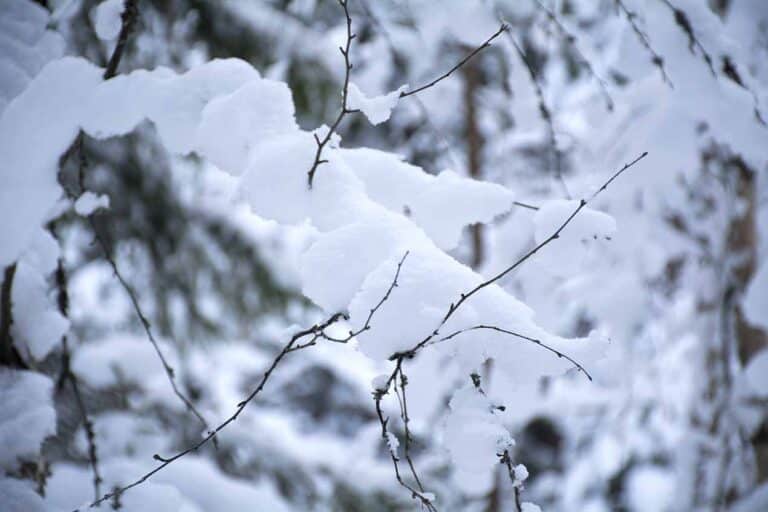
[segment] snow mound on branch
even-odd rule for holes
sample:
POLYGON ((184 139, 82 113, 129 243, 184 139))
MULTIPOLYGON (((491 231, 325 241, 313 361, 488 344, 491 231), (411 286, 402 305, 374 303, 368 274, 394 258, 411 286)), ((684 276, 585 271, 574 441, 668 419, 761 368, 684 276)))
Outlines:
POLYGON ((55 304, 48 298, 49 288, 44 276, 38 270, 22 261, 18 263, 12 293, 13 323, 11 327, 13 336, 15 342, 21 344, 22 353, 31 355, 37 361, 44 359, 48 354, 60 341, 69 328, 69 320, 60 313, 55 304))
POLYGON ((30 81, 48 61, 62 56, 64 45, 63 39, 56 33, 46 29, 50 14, 43 7, 27 0, 5 0, 0 11, 0 113, 4 110, 10 101, 24 90, 30 81))
POLYGON ((97 36, 104 41, 110 41, 116 38, 119 34, 122 24, 121 17, 124 7, 124 0, 105 0, 91 10, 90 14, 97 36))
POLYGON ((458 474, 457 481, 474 484, 479 475, 484 475, 486 470, 498 461, 498 455, 514 445, 514 441, 499 419, 493 412, 493 406, 485 396, 469 382, 455 392, 449 403, 450 410, 445 421, 444 432, 444 444, 448 451, 458 474))
POLYGON ((62 192, 57 180, 59 158, 71 144, 77 135, 81 109, 88 101, 101 78, 100 70, 83 59, 65 58, 46 65, 25 90, 10 103, 0 118, 0 153, 3 163, 1 170, 3 185, 0 189, 0 217, 15 221, 0 223, 0 266, 8 265, 17 258, 35 232, 46 222, 49 214, 62 192))
POLYGON ((170 152, 184 155, 193 151, 204 107, 214 98, 233 92, 246 83, 260 79, 259 73, 247 63, 238 59, 216 59, 196 67, 180 75, 169 69, 160 67, 152 71, 138 70, 126 75, 121 75, 101 83, 84 107, 83 120, 83 129, 94 137, 105 138, 128 133, 145 119, 152 121, 156 126, 161 140, 170 152))
POLYGON ((247 84, 228 95, 213 99, 203 110, 201 123, 197 136, 197 146, 200 153, 218 167, 234 175, 240 175, 246 169, 253 148, 267 139, 297 132, 294 108, 290 89, 284 83, 271 80, 258 80, 247 84))
POLYGON ((394 212, 407 215, 442 249, 452 249, 458 245, 463 228, 470 224, 491 221, 495 217, 508 211, 513 203, 512 193, 503 186, 462 177, 450 171, 444 171, 435 177, 426 173, 419 167, 406 163, 397 155, 367 148, 338 150, 343 159, 364 184, 366 194, 374 201, 394 212))
POLYGON ((51 402, 52 380, 38 373, 0 368, 0 440, 0 467, 11 468, 15 466, 18 457, 34 456, 39 450, 41 444, 46 437, 55 434, 56 415, 51 402))
POLYGON ((388 120, 392 111, 399 101, 401 93, 407 90, 408 86, 404 85, 395 90, 384 95, 368 97, 360 90, 356 84, 350 82, 348 85, 348 92, 347 105, 350 110, 360 110, 366 117, 372 125, 377 125, 388 120))

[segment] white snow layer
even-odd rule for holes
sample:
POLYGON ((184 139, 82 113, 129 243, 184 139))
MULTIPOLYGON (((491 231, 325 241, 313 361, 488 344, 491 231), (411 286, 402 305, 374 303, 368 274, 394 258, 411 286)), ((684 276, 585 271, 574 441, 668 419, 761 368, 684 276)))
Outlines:
POLYGON ((121 17, 124 6, 124 0, 105 0, 91 10, 90 16, 97 35, 102 41, 110 41, 118 37, 122 24, 121 17))
POLYGON ((74 205, 74 208, 77 214, 83 216, 87 216, 101 208, 109 208, 110 203, 108 195, 99 195, 87 190, 77 199, 74 205))
POLYGON ((360 110, 366 117, 372 125, 377 125, 390 119, 391 112, 397 104, 401 94, 408 89, 408 85, 403 85, 396 90, 383 95, 370 97, 366 96, 355 83, 350 82, 348 85, 348 92, 347 107, 351 110, 360 110))
POLYGON ((41 444, 46 437, 55 433, 55 412, 51 402, 52 381, 47 377, 31 371, 22 371, 0 368, 0 401, 3 405, 0 410, 0 467, 12 469, 17 463, 17 457, 34 456, 39 450, 41 444))

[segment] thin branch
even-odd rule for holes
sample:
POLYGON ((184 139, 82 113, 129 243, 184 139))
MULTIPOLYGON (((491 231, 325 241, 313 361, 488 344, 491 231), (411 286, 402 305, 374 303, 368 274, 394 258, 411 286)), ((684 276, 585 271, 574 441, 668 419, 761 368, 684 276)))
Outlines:
POLYGON ((562 155, 557 146, 553 117, 551 111, 547 105, 545 100, 541 82, 531 62, 526 54, 517 42, 512 34, 508 32, 507 36, 527 71, 537 97, 540 114, 547 127, 547 131, 555 175, 563 190, 565 197, 571 198, 568 188, 562 173, 562 155))
POLYGON ((559 238, 560 234, 580 212, 580 211, 622 174, 649 154, 645 152, 617 171, 587 199, 581 199, 578 206, 552 234, 529 251, 511 265, 492 277, 482 282, 467 292, 461 294, 456 302, 451 303, 445 315, 434 331, 410 350, 394 354, 389 360, 397 360, 404 357, 412 358, 415 353, 439 335, 439 331, 463 304, 474 295, 483 289, 497 282, 520 266, 543 248, 559 238))
POLYGON ((162 364, 165 373, 174 393, 185 406, 199 421, 206 431, 209 430, 209 425, 202 415, 187 396, 180 390, 175 378, 175 371, 168 361, 160 347, 158 342, 153 333, 150 322, 140 306, 137 295, 135 291, 120 271, 107 243, 97 226, 92 213, 87 219, 96 240, 102 251, 104 258, 109 264, 115 276, 128 296, 134 311, 139 320, 148 339, 162 364))
MULTIPOLYGON (((92 480, 93 484, 94 499, 98 499, 101 495, 100 486, 103 481, 99 468, 98 452, 93 425, 88 413, 80 388, 78 379, 71 367, 71 353, 68 342, 68 337, 66 333, 62 338, 62 366, 57 386, 57 391, 61 391, 67 381, 70 383, 78 412, 83 425, 86 439, 88 456, 93 476, 92 480)), ((55 278, 58 291, 57 301, 59 310, 63 316, 68 317, 69 307, 69 302, 67 276, 62 258, 59 258, 55 274, 55 278)), ((55 237, 55 232, 51 230, 55 237)))
POLYGON ((399 97, 403 98, 417 94, 436 85, 441 81, 447 78, 456 71, 467 63, 472 58, 483 50, 491 46, 492 41, 498 37, 502 33, 508 30, 508 25, 502 23, 497 31, 487 39, 479 46, 473 50, 449 70, 426 84, 412 90, 401 92, 399 97))
POLYGON ((292 347, 303 337, 316 334, 343 318, 343 314, 337 313, 326 320, 294 334, 289 341, 277 355, 265 372, 256 388, 243 400, 237 404, 235 412, 213 430, 208 432, 201 440, 185 449, 169 457, 165 457, 155 454, 152 458, 161 463, 153 469, 126 486, 116 488, 90 504, 89 508, 97 507, 103 502, 118 498, 127 491, 147 481, 154 475, 181 458, 198 450, 216 437, 218 433, 236 420, 251 401, 261 392, 274 371, 285 356, 290 352, 292 347))
POLYGON ((562 24, 553 11, 546 6, 539 0, 535 0, 540 9, 542 10, 558 30, 566 41, 574 50, 580 63, 594 79, 598 84, 602 94, 608 110, 613 112, 614 106, 614 102, 608 90, 607 83, 594 69, 590 62, 577 46, 577 37, 574 35, 562 24))
MULTIPOLYGON (((399 485, 409 491, 413 499, 419 500, 422 506, 431 512, 437 512, 437 509, 430 498, 424 492, 420 482, 414 471, 414 475, 420 490, 417 489, 405 482, 400 472, 399 463, 400 461, 394 450, 390 448, 389 453, 392 461, 396 479, 399 485)), ((377 416, 381 430, 381 436, 386 446, 389 445, 389 435, 391 435, 388 430, 389 418, 384 416, 381 406, 382 397, 387 394, 392 383, 402 371, 402 358, 397 363, 397 364, 386 385, 386 389, 378 389, 374 391, 374 399, 377 416)), ((409 461, 413 470, 412 464, 409 459, 409 461)), ((406 436, 406 443, 408 442, 406 436)))
POLYGON ((0 361, 6 364, 10 364, 18 359, 18 355, 15 351, 11 334, 11 326, 13 322, 12 297, 12 289, 17 267, 16 262, 4 268, 2 286, 0 290, 0 361))
POLYGON ((670 88, 674 88, 673 84, 666 71, 664 64, 664 60, 653 48, 647 34, 641 29, 636 20, 638 15, 627 7, 622 0, 614 0, 618 10, 624 13, 630 26, 641 44, 651 56, 651 61, 659 70, 663 80, 670 88))
POLYGON ((351 71, 353 66, 350 60, 350 51, 352 40, 357 36, 352 31, 352 22, 348 8, 348 0, 338 0, 340 5, 343 9, 346 20, 346 42, 344 47, 338 47, 344 59, 345 70, 342 91, 342 101, 340 110, 335 120, 331 125, 321 140, 315 133, 315 140, 317 145, 315 157, 313 164, 308 173, 308 185, 311 190, 314 177, 319 165, 328 162, 322 158, 322 152, 324 148, 330 141, 344 117, 353 111, 348 108, 348 93, 351 71))
POLYGON ((672 4, 669 0, 661 0, 661 2, 671 10, 673 14, 675 22, 685 33, 689 40, 689 50, 695 55, 694 48, 698 49, 701 55, 712 75, 717 79, 717 74, 714 68, 713 60, 711 56, 706 50, 696 35, 693 27, 686 13, 672 4))
POLYGON ((138 5, 138 0, 125 0, 123 11, 121 15, 121 29, 119 33, 117 43, 106 68, 103 77, 106 80, 115 76, 129 38, 133 31, 139 14, 138 5))
POLYGON ((566 354, 546 344, 538 339, 530 337, 508 330, 496 326, 488 325, 477 325, 458 330, 442 338, 432 340, 429 344, 431 345, 450 340, 464 333, 477 330, 490 330, 512 336, 535 344, 553 353, 559 358, 563 358, 572 363, 575 368, 582 373, 592 382, 592 377, 582 365, 566 354))
POLYGON ((520 487, 517 479, 515 470, 512 464, 511 455, 508 450, 504 450, 500 457, 500 463, 505 465, 511 484, 512 482, 514 500, 515 512, 522 512, 522 507, 520 494, 520 487))
MULTIPOLYGON (((350 51, 352 40, 357 36, 352 31, 352 22, 348 7, 348 0, 338 0, 339 4, 343 8, 346 20, 346 38, 345 47, 338 47, 344 59, 345 71, 342 89, 342 103, 338 115, 322 138, 315 134, 316 150, 314 161, 307 174, 309 188, 312 188, 315 174, 319 166, 328 161, 322 157, 323 150, 331 140, 333 135, 346 115, 359 111, 348 108, 348 93, 351 71, 353 66, 350 60, 350 51)), ((414 95, 435 85, 449 76, 465 64, 478 53, 490 46, 492 41, 508 28, 503 23, 498 31, 491 36, 445 73, 428 83, 413 90, 401 92, 399 98, 403 98, 414 95)))

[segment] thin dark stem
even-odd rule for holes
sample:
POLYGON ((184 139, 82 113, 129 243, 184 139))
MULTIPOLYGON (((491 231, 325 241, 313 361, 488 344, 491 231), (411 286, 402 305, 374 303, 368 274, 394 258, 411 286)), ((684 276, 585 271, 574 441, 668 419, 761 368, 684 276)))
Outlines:
POLYGON ((108 63, 103 76, 105 80, 109 79, 115 76, 120 62, 124 53, 128 40, 134 29, 139 14, 138 5, 138 0, 125 0, 123 11, 121 17, 122 23, 115 48, 108 63))
POLYGON ((546 125, 553 165, 555 175, 563 190, 565 197, 571 198, 568 188, 563 176, 562 169, 562 155, 557 146, 557 142, 556 138, 552 113, 545 100, 541 82, 529 58, 517 42, 512 34, 507 31, 507 36, 527 71, 537 97, 540 114, 546 125))
POLYGON ((560 21, 552 10, 538 0, 535 0, 538 6, 559 31, 567 43, 571 45, 576 54, 581 65, 592 76, 599 86, 608 110, 611 111, 614 109, 614 102, 608 90, 606 81, 600 77, 590 62, 577 46, 577 39, 560 21))
MULTIPOLYGON (((92 420, 91 420, 81 392, 78 378, 71 368, 71 353, 68 342, 68 338, 66 334, 62 338, 62 367, 56 390, 62 390, 67 380, 70 384, 86 437, 87 449, 89 461, 93 475, 93 483, 94 499, 98 499, 101 495, 100 486, 103 481, 99 468, 98 452, 92 420)), ((58 292, 57 300, 59 312, 67 318, 69 309, 68 281, 63 259, 59 258, 55 275, 58 292)), ((51 228, 52 235, 56 236, 55 231, 51 228)))
POLYGON ((11 332, 11 328, 13 321, 12 294, 12 290, 17 267, 16 262, 4 268, 2 286, 0 290, 0 363, 11 366, 25 368, 25 364, 14 347, 11 332))
POLYGON ((574 365, 577 370, 581 372, 591 381, 593 380, 591 376, 583 366, 571 357, 548 345, 538 339, 530 337, 508 330, 496 326, 488 325, 478 325, 458 330, 444 337, 433 340, 428 344, 434 344, 450 340, 464 333, 477 330, 490 330, 512 336, 535 344, 553 353, 559 358, 564 358, 574 365))
POLYGON ((658 68, 661 74, 663 80, 670 88, 674 87, 668 75, 664 66, 664 60, 653 48, 648 36, 639 26, 636 20, 637 14, 626 6, 622 0, 614 0, 618 10, 624 13, 630 26, 640 43, 651 56, 651 60, 654 66, 658 68))
POLYGON ((88 508, 98 507, 101 503, 118 497, 127 491, 145 482, 154 475, 181 458, 198 450, 216 437, 218 433, 236 420, 247 406, 263 389, 269 379, 281 361, 291 350, 298 340, 306 336, 316 334, 344 317, 339 313, 332 316, 325 321, 295 333, 274 359, 263 375, 257 386, 244 400, 237 404, 235 412, 199 441, 185 449, 169 457, 163 457, 156 453, 153 458, 161 464, 128 485, 117 488, 91 503, 88 508))
POLYGON ((348 93, 351 71, 353 66, 350 60, 350 51, 352 40, 357 36, 352 31, 352 22, 348 7, 348 0, 338 0, 340 5, 343 9, 346 20, 346 42, 344 47, 338 47, 344 59, 345 70, 342 91, 342 101, 340 111, 322 139, 315 135, 315 140, 317 145, 315 157, 313 164, 308 173, 308 185, 311 189, 315 174, 319 165, 328 162, 322 158, 322 152, 324 148, 330 141, 344 117, 353 111, 348 108, 348 93))
POLYGON ((160 347, 158 342, 153 333, 150 322, 140 306, 136 292, 120 271, 107 243, 97 226, 93 215, 89 215, 88 221, 95 238, 103 253, 104 258, 109 264, 115 276, 128 296, 134 311, 139 320, 146 335, 162 364, 165 373, 174 393, 185 406, 199 421, 205 430, 209 429, 208 423, 187 396, 180 390, 175 378, 175 371, 168 361, 160 347))
POLYGON ((435 329, 412 349, 399 353, 394 354, 389 359, 394 360, 404 357, 412 358, 416 352, 429 343, 439 335, 439 331, 445 324, 466 301, 481 290, 499 281, 524 263, 543 248, 559 238, 560 234, 582 210, 588 204, 601 192, 607 188, 618 177, 645 157, 649 153, 645 152, 617 171, 587 199, 581 199, 578 206, 552 234, 529 251, 511 265, 492 277, 482 282, 467 292, 461 294, 458 300, 450 304, 449 308, 441 321, 435 329))
POLYGON ((472 58, 483 50, 491 46, 492 41, 498 37, 502 33, 508 30, 508 25, 502 23, 498 30, 481 44, 473 50, 450 69, 446 72, 426 84, 414 89, 407 91, 400 92, 400 98, 403 98, 417 94, 436 85, 441 81, 447 78, 456 71, 467 63, 472 58))

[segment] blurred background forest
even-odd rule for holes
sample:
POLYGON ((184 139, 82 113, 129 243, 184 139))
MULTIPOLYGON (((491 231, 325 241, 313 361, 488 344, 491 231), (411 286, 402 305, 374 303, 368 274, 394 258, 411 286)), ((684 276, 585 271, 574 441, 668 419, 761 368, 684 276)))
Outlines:
MULTIPOLYGON (((394 151, 433 174, 445 169, 508 186, 520 199, 508 214, 487 225, 468 228, 454 256, 489 276, 532 246, 533 229, 527 221, 544 199, 579 197, 602 182, 597 176, 648 150, 647 166, 628 175, 599 199, 597 207, 618 219, 619 232, 565 269, 537 259, 502 285, 535 309, 540 324, 562 336, 585 336, 595 330, 611 338, 610 358, 588 365, 598 378, 590 383, 575 373, 520 385, 495 374, 492 360, 482 370, 487 395, 506 407, 502 418, 518 444, 514 460, 529 468, 523 496, 548 511, 768 511, 768 302, 768 204, 766 104, 768 87, 768 3, 758 0, 493 0, 350 0, 350 11, 357 37, 351 57, 355 81, 366 93, 379 94, 441 74, 493 33, 504 19, 511 30, 444 82, 396 109, 389 123, 371 127, 361 116, 350 116, 338 129, 345 147, 366 146, 394 151)), ((92 227, 84 217, 66 213, 52 226, 62 243, 69 295, 71 369, 79 376, 106 490, 152 466, 152 454, 184 448, 205 430, 173 397, 135 311, 92 234, 99 231, 175 367, 178 382, 206 418, 223 418, 261 376, 292 326, 316 320, 321 314, 301 293, 295 260, 313 237, 308 226, 284 229, 230 203, 232 184, 202 160, 167 155, 148 123, 129 137, 83 141, 89 170, 80 182, 78 159, 64 161, 59 180, 71 190, 86 189, 109 196, 110 208, 99 211, 92 227)), ((370 381, 381 369, 360 354, 325 345, 287 359, 265 393, 217 443, 157 475, 157 482, 177 486, 188 510, 331 510, 381 512, 419 508, 396 484, 372 405, 370 381)), ((343 76, 343 14, 334 0, 139 0, 137 20, 118 73, 164 66, 180 71, 213 58, 237 57, 292 88, 299 124, 308 130, 335 118, 343 76)), ((514 509, 503 467, 468 479, 454 473, 439 439, 450 393, 466 378, 452 366, 416 362, 412 392, 414 454, 443 510, 496 512, 514 509)), ((87 432, 70 386, 57 386, 58 433, 47 440, 39 458, 20 465, 16 475, 33 480, 52 503, 66 508, 93 495, 87 432)), ((66 54, 83 56, 104 67, 115 44, 96 36, 93 0, 36 1, 48 17, 46 27, 63 38, 66 54)), ((32 366, 54 376, 65 373, 60 349, 32 366)))

